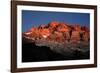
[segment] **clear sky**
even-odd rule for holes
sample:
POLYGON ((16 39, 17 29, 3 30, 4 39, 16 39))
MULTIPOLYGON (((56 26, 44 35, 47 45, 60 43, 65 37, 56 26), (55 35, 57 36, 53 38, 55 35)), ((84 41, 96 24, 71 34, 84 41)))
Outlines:
POLYGON ((37 26, 43 24, 47 24, 52 21, 55 21, 67 23, 72 25, 75 24, 80 24, 81 26, 85 26, 89 27, 90 23, 90 14, 88 13, 76 13, 72 12, 74 13, 68 12, 52 12, 48 11, 50 12, 46 11, 34 11, 26 10, 22 10, 22 32, 24 32, 28 30, 33 26, 37 26))

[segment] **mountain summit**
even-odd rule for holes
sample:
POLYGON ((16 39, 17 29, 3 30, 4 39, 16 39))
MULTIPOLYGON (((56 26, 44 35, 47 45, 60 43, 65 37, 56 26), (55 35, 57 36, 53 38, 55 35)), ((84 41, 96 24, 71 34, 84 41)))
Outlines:
POLYGON ((72 52, 78 50, 76 51, 86 52, 84 51, 89 51, 89 45, 90 35, 89 28, 88 28, 85 26, 81 26, 76 24, 72 25, 65 23, 54 21, 53 21, 51 22, 46 25, 44 24, 43 26, 43 24, 37 27, 33 27, 26 32, 23 32, 22 34, 23 40, 28 42, 32 42, 39 46, 47 46, 51 48, 51 50, 55 50, 56 52, 63 53, 65 55, 67 55, 65 54, 70 52, 71 54, 72 52))
POLYGON ((47 25, 41 25, 37 27, 33 27, 28 31, 23 33, 23 37, 24 36, 31 39, 35 40, 40 39, 45 39, 49 41, 62 42, 69 41, 70 42, 75 41, 73 42, 83 41, 88 42, 90 38, 89 36, 90 32, 89 34, 89 29, 87 27, 83 26, 83 27, 79 25, 74 24, 76 25, 71 25, 64 23, 62 23, 54 21, 52 22, 51 22, 47 25))

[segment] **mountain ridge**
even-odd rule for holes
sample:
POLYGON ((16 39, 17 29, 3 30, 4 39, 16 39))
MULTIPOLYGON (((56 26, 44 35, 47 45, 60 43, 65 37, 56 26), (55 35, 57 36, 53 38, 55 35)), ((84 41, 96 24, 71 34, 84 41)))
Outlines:
POLYGON ((55 21, 51 21, 53 22, 48 23, 50 24, 44 25, 43 24, 38 26, 39 27, 33 27, 26 32, 23 32, 23 36, 26 36, 27 38, 31 38, 35 40, 38 39, 45 39, 49 41, 54 40, 52 41, 60 42, 64 42, 65 40, 73 42, 71 41, 75 42, 82 41, 88 42, 90 38, 90 36, 89 38, 90 34, 89 29, 85 26, 75 25, 77 24, 73 25, 68 24, 64 23, 62 23, 55 21))

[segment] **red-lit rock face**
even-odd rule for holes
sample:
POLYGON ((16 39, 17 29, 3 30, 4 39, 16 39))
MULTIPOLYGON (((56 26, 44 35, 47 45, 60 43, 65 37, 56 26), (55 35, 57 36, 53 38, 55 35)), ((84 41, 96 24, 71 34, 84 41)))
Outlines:
POLYGON ((48 26, 50 28, 56 28, 59 24, 59 22, 53 21, 55 22, 50 22, 48 26))
POLYGON ((63 23, 56 22, 52 22, 47 25, 41 25, 38 27, 32 27, 29 31, 24 33, 26 35, 31 38, 38 39, 44 39, 42 38, 47 39, 49 40, 47 41, 49 41, 53 40, 57 42, 61 42, 62 40, 62 42, 66 41, 77 42, 82 40, 83 41, 87 41, 85 42, 89 41, 90 36, 89 38, 90 34, 89 36, 89 29, 84 26, 84 27, 79 26, 81 25, 70 25, 63 23))
POLYGON ((88 48, 89 50, 89 43, 90 37, 90 33, 88 28, 84 26, 83 27, 79 25, 72 25, 64 23, 62 23, 54 21, 55 22, 50 22, 49 24, 45 25, 41 25, 37 27, 33 27, 28 31, 23 33, 23 35, 21 36, 25 37, 23 38, 30 42, 34 42, 38 45, 41 45, 51 47, 51 49, 55 50, 55 51, 63 53, 61 52, 72 52, 72 50, 82 50, 80 49, 84 50, 81 48, 86 48, 86 49, 88 48))

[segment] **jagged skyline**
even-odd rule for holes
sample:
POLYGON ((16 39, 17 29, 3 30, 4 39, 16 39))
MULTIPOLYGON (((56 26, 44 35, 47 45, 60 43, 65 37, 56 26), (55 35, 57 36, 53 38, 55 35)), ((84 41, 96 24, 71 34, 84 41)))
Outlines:
POLYGON ((89 27, 90 21, 89 23, 90 17, 91 16, 87 13, 76 13, 72 12, 74 13, 68 12, 52 12, 48 11, 50 12, 46 11, 35 11, 23 10, 22 13, 22 32, 24 32, 31 28, 33 26, 38 26, 42 24, 47 24, 52 21, 56 21, 65 23, 72 24, 70 25, 78 24, 82 26, 86 26, 89 27))
POLYGON ((37 38, 42 39, 43 38, 51 40, 52 39, 53 40, 58 39, 55 41, 59 40, 64 42, 66 40, 71 40, 72 39, 73 40, 80 41, 84 40, 82 41, 87 41, 88 43, 89 37, 90 39, 89 33, 90 35, 89 30, 86 26, 74 25, 69 25, 65 23, 55 22, 57 21, 53 21, 51 22, 46 25, 41 25, 37 27, 31 27, 28 31, 23 33, 24 34, 26 35, 24 36, 28 36, 26 37, 37 39, 37 38))
MULTIPOLYGON (((28 31, 23 33, 22 36, 23 44, 30 43, 35 44, 37 46, 45 46, 50 48, 51 50, 66 56, 73 55, 75 53, 79 52, 83 55, 88 54, 86 55, 90 54, 86 52, 90 52, 89 51, 89 47, 90 37, 90 33, 89 29, 85 26, 84 27, 79 25, 70 25, 54 21, 51 22, 46 25, 41 25, 37 27, 33 27, 29 30, 28 31)), ((41 49, 43 49, 42 47, 41 49)))

